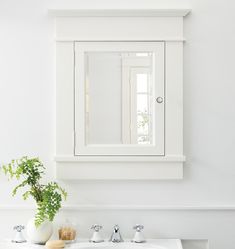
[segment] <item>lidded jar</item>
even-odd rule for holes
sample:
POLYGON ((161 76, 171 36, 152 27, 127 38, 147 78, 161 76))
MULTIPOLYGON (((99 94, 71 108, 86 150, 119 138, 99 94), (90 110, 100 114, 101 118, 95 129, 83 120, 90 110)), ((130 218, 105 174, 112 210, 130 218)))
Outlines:
POLYGON ((76 240, 77 232, 76 225, 73 223, 68 220, 70 219, 66 219, 65 223, 61 225, 58 231, 59 235, 59 239, 65 241, 65 243, 70 243, 75 241, 76 240))

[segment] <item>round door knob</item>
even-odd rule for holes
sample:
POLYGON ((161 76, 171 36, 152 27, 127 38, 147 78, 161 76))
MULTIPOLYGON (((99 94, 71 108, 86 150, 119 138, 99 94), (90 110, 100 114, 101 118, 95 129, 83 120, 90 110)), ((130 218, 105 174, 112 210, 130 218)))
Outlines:
POLYGON ((163 102, 163 98, 161 97, 157 97, 156 99, 157 103, 162 103, 163 102))

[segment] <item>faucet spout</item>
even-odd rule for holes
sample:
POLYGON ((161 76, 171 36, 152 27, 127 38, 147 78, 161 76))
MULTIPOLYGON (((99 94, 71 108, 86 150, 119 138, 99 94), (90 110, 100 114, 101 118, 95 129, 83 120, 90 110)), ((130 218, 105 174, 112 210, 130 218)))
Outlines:
POLYGON ((114 228, 113 232, 109 241, 112 242, 117 243, 125 241, 123 240, 121 235, 119 226, 117 225, 115 225, 114 228))

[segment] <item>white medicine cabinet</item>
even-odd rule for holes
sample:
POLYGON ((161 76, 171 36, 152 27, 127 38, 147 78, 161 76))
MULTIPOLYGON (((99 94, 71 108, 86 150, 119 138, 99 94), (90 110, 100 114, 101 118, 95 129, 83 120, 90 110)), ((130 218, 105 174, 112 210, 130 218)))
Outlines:
POLYGON ((168 10, 50 10, 51 15, 56 16, 56 159, 56 176, 61 179, 85 180, 90 179, 101 180, 108 179, 133 180, 180 179, 183 175, 183 163, 185 159, 183 152, 183 46, 184 39, 182 31, 183 17, 190 11, 186 9, 168 10))

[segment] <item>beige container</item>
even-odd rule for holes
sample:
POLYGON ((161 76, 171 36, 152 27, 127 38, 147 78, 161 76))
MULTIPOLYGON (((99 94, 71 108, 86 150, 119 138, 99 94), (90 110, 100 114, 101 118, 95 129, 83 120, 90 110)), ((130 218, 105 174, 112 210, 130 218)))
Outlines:
POLYGON ((67 220, 66 220, 65 224, 64 224, 60 227, 58 231, 59 239, 65 241, 67 243, 74 242, 76 239, 77 233, 75 224, 72 223, 67 220))

